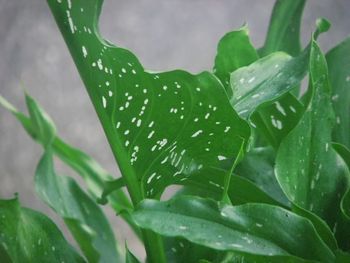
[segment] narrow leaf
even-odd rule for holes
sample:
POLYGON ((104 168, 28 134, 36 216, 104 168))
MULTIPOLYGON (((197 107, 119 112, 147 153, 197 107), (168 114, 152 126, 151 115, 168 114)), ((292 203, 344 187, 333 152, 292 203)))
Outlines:
POLYGON ((125 263, 140 263, 140 261, 131 253, 127 247, 126 248, 126 256, 125 263))
POLYGON ((350 149, 350 138, 349 134, 350 128, 350 78, 350 38, 348 38, 327 53, 326 57, 329 68, 329 74, 330 80, 332 87, 332 97, 333 105, 336 117, 336 123, 334 127, 333 134, 333 139, 337 142, 343 144, 350 149))
POLYGON ((62 217, 79 245, 89 262, 117 262, 119 256, 116 248, 117 246, 113 233, 105 216, 97 204, 89 197, 85 194, 74 180, 68 177, 58 176, 54 172, 52 153, 49 147, 41 160, 37 168, 35 178, 35 184, 36 190, 42 200, 46 202, 52 209, 62 217))
POLYGON ((283 190, 289 199, 297 205, 303 208, 315 213, 323 219, 332 227, 339 209, 340 198, 347 187, 347 179, 349 171, 344 162, 340 157, 333 149, 331 143, 331 134, 333 127, 333 112, 330 97, 330 90, 327 71, 327 66, 323 55, 315 41, 313 41, 311 46, 310 65, 310 77, 312 92, 311 100, 302 118, 296 127, 287 136, 282 142, 278 151, 276 159, 276 176, 283 190))
POLYGON ((21 207, 17 198, 10 200, 0 200, 0 256, 3 252, 4 257, 1 257, 1 262, 11 262, 15 263, 28 262, 50 262, 54 263, 71 262, 85 262, 65 239, 61 232, 53 222, 46 216, 33 210, 21 207))
POLYGON ((274 7, 271 17, 268 31, 264 46, 259 52, 262 57, 276 51, 284 51, 293 56, 295 56, 299 54, 301 48, 300 41, 300 29, 301 19, 306 0, 277 0, 274 7))
POLYGON ((221 206, 216 202, 209 200, 192 197, 180 197, 166 202, 147 200, 141 203, 133 216, 137 224, 154 231, 165 236, 179 236, 195 243, 223 251, 235 251, 264 256, 294 256, 309 260, 318 260, 324 262, 334 262, 334 256, 330 249, 325 245, 316 232, 310 221, 281 208, 264 204, 248 204, 234 207, 227 205, 221 206))
MULTIPOLYGON (((79 174, 87 184, 89 193, 96 199, 100 198, 104 191, 106 182, 113 180, 113 176, 108 173, 93 159, 88 155, 78 149, 74 148, 65 142, 60 137, 56 136, 52 143, 52 147, 54 154, 79 174)), ((20 112, 11 104, 0 95, 0 104, 10 111, 18 120, 26 131, 34 140, 42 145, 49 143, 40 139, 44 137, 51 137, 48 135, 40 135, 40 131, 34 127, 34 120, 20 112)), ((119 214, 138 232, 137 228, 130 219, 128 213, 131 211, 132 207, 129 200, 121 190, 116 190, 107 197, 114 210, 119 214), (126 211, 126 214, 121 212, 126 211)), ((32 100, 32 110, 39 114, 38 118, 42 119, 42 125, 55 126, 50 118, 35 100, 27 95, 27 99, 32 100)), ((53 130, 49 128, 44 128, 49 132, 53 130)))

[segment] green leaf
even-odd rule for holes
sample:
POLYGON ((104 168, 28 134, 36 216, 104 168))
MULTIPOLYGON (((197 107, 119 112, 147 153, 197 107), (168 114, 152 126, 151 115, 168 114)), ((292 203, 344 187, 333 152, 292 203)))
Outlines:
MULTIPOLYGON (((335 227, 335 234, 339 243, 340 248, 347 251, 350 251, 350 187, 349 187, 341 200, 340 207, 341 212, 338 217, 335 227)), ((335 150, 336 150, 346 163, 350 170, 350 150, 343 145, 342 144, 334 143, 333 146, 335 150)), ((350 180, 350 178, 347 179, 350 180)))
POLYGON ((5 257, 1 257, 1 262, 10 262, 16 263, 27 262, 59 263, 66 262, 85 262, 65 239, 61 232, 53 222, 46 216, 33 210, 21 207, 17 198, 10 200, 0 200, 0 256, 2 253, 5 257), (6 257, 10 260, 6 261, 6 257))
POLYGON ((241 117, 248 118, 261 104, 274 101, 289 91, 303 79, 306 73, 307 63, 308 59, 307 58, 308 50, 306 49, 300 56, 293 58, 285 53, 277 52, 260 59, 248 66, 238 69, 231 74, 230 82, 233 95, 230 99, 232 105, 241 117))
POLYGON ((32 121, 32 129, 36 130, 36 135, 39 141, 42 143, 43 147, 45 147, 51 144, 55 137, 56 133, 56 129, 54 123, 47 113, 41 109, 34 99, 27 94, 26 95, 25 97, 27 106, 31 121, 32 121))
POLYGON ((140 263, 140 261, 131 253, 127 247, 126 248, 126 258, 125 262, 128 263, 140 263))
POLYGON ((258 132, 260 132, 275 149, 279 149, 278 148, 281 142, 292 129, 296 126, 304 112, 304 107, 302 103, 293 95, 291 93, 287 93, 280 98, 272 104, 263 105, 252 115, 251 119, 255 126, 258 132))
POLYGON ((294 204, 292 204, 292 211, 297 214, 301 216, 310 220, 314 226, 319 235, 327 246, 333 251, 337 250, 338 248, 337 241, 328 225, 323 220, 313 213, 294 204))
POLYGON ((264 46, 260 50, 259 52, 262 57, 276 51, 284 51, 288 53, 293 56, 298 55, 301 49, 300 40, 300 29, 301 19, 306 0, 277 0, 274 7, 271 17, 268 31, 264 46))
POLYGON ((35 178, 35 183, 36 191, 42 200, 46 202, 52 209, 62 217, 85 255, 89 262, 117 262, 119 257, 115 238, 113 233, 105 216, 97 204, 89 197, 85 194, 74 180, 68 177, 57 176, 54 170, 52 154, 51 149, 48 147, 37 168, 35 178))
MULTIPOLYGON (((246 187, 241 189, 249 194, 253 196, 263 190, 267 195, 273 198, 288 207, 290 204, 288 200, 282 190, 276 179, 274 170, 275 154, 274 150, 270 147, 263 147, 259 148, 254 148, 249 151, 246 155, 243 161, 237 166, 235 173, 241 176, 250 180, 262 190, 259 191, 254 190, 247 192, 246 187)), ((261 198, 259 197, 256 201, 257 201, 261 198)))
POLYGON ((350 128, 350 120, 349 116, 350 112, 350 70, 349 72, 350 64, 350 38, 348 38, 328 52, 326 56, 327 61, 329 69, 329 74, 330 80, 332 87, 332 95, 333 107, 335 112, 336 118, 336 123, 334 127, 333 133, 333 137, 334 141, 338 142, 345 145, 346 147, 350 148, 350 138, 349 134, 350 128))
POLYGON ((350 262, 350 254, 342 251, 340 249, 338 252, 337 250, 336 257, 336 263, 345 263, 350 262))
POLYGON ((223 185, 226 178, 244 143, 249 137, 249 127, 233 110, 228 100, 224 88, 215 76, 207 72, 195 76, 180 70, 155 74, 147 72, 133 54, 125 49, 119 48, 102 39, 98 30, 98 19, 103 1, 89 1, 59 2, 55 0, 47 0, 68 46, 100 119, 129 191, 134 203, 138 203, 145 196, 153 197, 160 193, 169 185, 177 183, 185 184, 187 179, 207 178, 207 182, 212 178, 218 179, 218 185, 223 185), (213 138, 223 138, 218 141, 213 138))
POLYGON ((218 203, 213 201, 194 197, 187 197, 183 196, 166 202, 161 202, 153 200, 146 200, 139 206, 133 216, 137 224, 165 236, 175 236, 182 237, 194 243, 213 248, 220 251, 235 251, 264 256, 272 256, 297 257, 310 260, 319 260, 323 262, 334 262, 334 256, 330 249, 321 240, 310 221, 279 207, 263 204, 248 204, 234 207, 227 205, 222 206, 218 203))
MULTIPOLYGON (((113 180, 113 176, 106 172, 96 161, 86 154, 78 149, 74 148, 65 142, 60 138, 57 135, 52 142, 52 147, 54 154, 79 174, 83 178, 87 185, 89 193, 93 196, 94 199, 99 199, 105 190, 106 185, 109 181, 113 180)), ((0 95, 0 104, 10 111, 18 120, 26 131, 34 140, 42 145, 46 145, 50 140, 43 141, 42 138, 48 138, 51 136, 47 134, 40 135, 40 131, 36 129, 34 124, 35 120, 29 118, 19 111, 11 104, 0 95)), ((132 205, 122 190, 117 190, 110 194, 107 198, 111 204, 112 208, 119 214, 132 226, 136 233, 139 231, 130 218, 128 213, 132 210, 132 205)), ((26 95, 28 100, 32 101, 30 104, 32 109, 30 110, 37 113, 36 119, 40 120, 42 126, 48 126, 42 129, 50 134, 52 130, 50 127, 54 127, 53 121, 34 99, 26 95)))
POLYGON ((339 209, 340 198, 347 187, 347 178, 350 172, 340 157, 333 149, 331 143, 331 132, 333 128, 333 112, 330 97, 330 90, 327 72, 327 67, 325 58, 314 40, 311 45, 310 64, 310 77, 312 92, 311 100, 302 118, 298 124, 287 136, 282 142, 278 151, 276 159, 276 176, 283 190, 290 201, 303 208, 315 213, 323 219, 332 227, 339 209))
POLYGON ((227 92, 229 97, 233 96, 232 95, 232 89, 230 89, 230 74, 240 67, 246 66, 250 64, 258 59, 258 55, 255 49, 251 43, 248 34, 248 29, 246 26, 238 30, 228 33, 221 39, 218 45, 216 58, 215 59, 215 63, 213 71, 220 80, 227 92))

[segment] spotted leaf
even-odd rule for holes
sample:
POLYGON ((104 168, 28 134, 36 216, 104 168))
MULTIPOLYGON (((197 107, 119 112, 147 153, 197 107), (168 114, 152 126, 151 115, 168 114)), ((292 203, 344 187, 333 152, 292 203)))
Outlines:
POLYGON ((141 203, 133 216, 137 224, 154 231, 165 236, 173 236, 182 237, 194 243, 212 248, 221 251, 235 251, 265 257, 280 257, 282 263, 289 259, 296 258, 326 262, 334 262, 334 254, 323 242, 318 235, 310 221, 284 209, 266 204, 247 204, 238 206, 222 205, 211 200, 188 196, 184 196, 164 202, 152 200, 147 200, 141 203))
POLYGON ((316 214, 326 221, 331 227, 334 225, 336 216, 339 211, 339 206, 340 200, 347 187, 347 179, 349 171, 344 162, 331 146, 331 134, 334 123, 334 116, 330 96, 331 92, 329 84, 326 61, 321 51, 314 40, 311 45, 310 63, 309 67, 311 86, 311 98, 306 110, 300 121, 297 125, 284 139, 279 148, 276 159, 276 176, 283 190, 289 199, 297 205, 316 214))
POLYGON ((350 120, 349 116, 350 112, 350 44, 350 38, 348 38, 327 53, 326 57, 329 68, 329 74, 330 80, 332 87, 332 97, 333 105, 336 117, 336 122, 333 133, 333 139, 337 142, 343 144, 350 149, 350 138, 349 134, 350 128, 350 120))
POLYGON ((146 71, 135 56, 127 50, 117 47, 102 39, 98 31, 98 20, 103 0, 82 1, 65 1, 47 0, 69 48, 101 121, 133 201, 138 202, 144 196, 154 196, 170 184, 183 183, 190 178, 208 178, 220 187, 224 184, 224 178, 231 168, 249 134, 249 128, 245 122, 239 118, 230 105, 223 87, 214 75, 207 72, 195 75, 179 70, 154 74, 146 71))

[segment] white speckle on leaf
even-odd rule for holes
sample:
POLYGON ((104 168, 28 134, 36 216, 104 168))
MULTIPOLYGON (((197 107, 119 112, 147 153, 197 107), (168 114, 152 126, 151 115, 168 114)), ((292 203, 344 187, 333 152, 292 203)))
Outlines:
POLYGON ((203 134, 203 130, 199 130, 197 131, 193 134, 192 135, 191 137, 194 138, 201 134, 202 132, 203 134))
POLYGON ((276 103, 275 101, 276 108, 282 115, 287 116, 287 115, 284 109, 281 104, 277 101, 276 103))
POLYGON ((87 50, 85 46, 82 46, 82 50, 84 58, 86 58, 88 54, 87 50))
POLYGON ((103 96, 102 95, 102 100, 103 108, 106 108, 107 104, 106 98, 103 96))
POLYGON ((218 158, 219 161, 226 160, 227 158, 227 157, 219 155, 218 158))
POLYGON ((255 79, 254 75, 253 77, 248 80, 248 83, 252 83, 255 79))

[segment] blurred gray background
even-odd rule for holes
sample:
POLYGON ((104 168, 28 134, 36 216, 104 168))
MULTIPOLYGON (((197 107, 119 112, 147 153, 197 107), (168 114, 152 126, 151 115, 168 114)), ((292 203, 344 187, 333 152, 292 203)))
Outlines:
MULTIPOLYGON (((94 111, 63 40, 44 0, 0 0, 0 93, 19 108, 24 111, 23 89, 27 90, 43 106, 56 122, 60 136, 73 145, 82 149, 96 159, 111 173, 118 176, 119 172, 94 111)), ((120 46, 128 48, 136 54, 147 69, 154 70, 166 70, 180 68, 195 72, 212 68, 218 41, 226 32, 239 28, 244 22, 248 23, 252 40, 257 48, 263 44, 274 0, 131 0, 105 0, 100 26, 103 36, 120 46)), ((34 194, 33 175, 42 151, 27 135, 15 119, 4 109, 0 107, 0 198, 10 198, 18 191, 22 203, 26 206, 45 212, 62 227, 62 222, 34 194)), ((350 34, 350 0, 309 0, 304 12, 302 33, 304 45, 307 41, 314 27, 315 18, 324 17, 332 22, 332 29, 320 38, 321 45, 325 51, 350 34)), ((144 253, 126 226, 122 223, 107 209, 108 215, 113 225, 116 235, 121 238, 127 237, 130 247, 141 257, 144 253)), ((62 165, 58 164, 56 169, 67 172, 62 165)))

